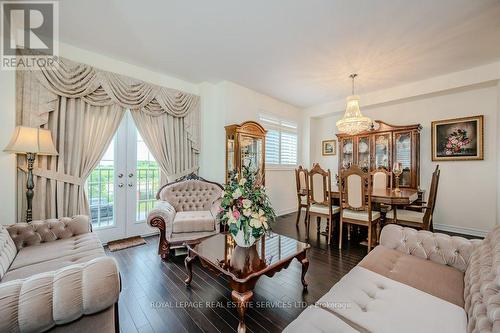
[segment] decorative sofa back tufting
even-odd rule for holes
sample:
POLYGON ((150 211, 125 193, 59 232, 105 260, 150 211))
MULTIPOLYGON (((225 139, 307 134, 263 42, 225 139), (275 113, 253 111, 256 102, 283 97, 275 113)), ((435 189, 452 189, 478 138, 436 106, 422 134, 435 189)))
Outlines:
POLYGON ((90 225, 88 216, 78 216, 16 224, 4 227, 0 225, 0 319, 0 332, 36 332, 55 331, 80 332, 96 330, 100 332, 118 332, 118 319, 117 304, 120 291, 120 278, 117 264, 114 259, 105 255, 102 245, 96 235, 90 232, 90 225))
POLYGON ((493 229, 484 240, 470 240, 460 237, 453 237, 443 234, 416 230, 395 225, 387 225, 382 231, 379 245, 372 251, 352 270, 333 286, 331 290, 306 310, 286 328, 284 332, 323 332, 327 331, 384 333, 399 332, 430 332, 445 333, 500 332, 500 226, 493 229))

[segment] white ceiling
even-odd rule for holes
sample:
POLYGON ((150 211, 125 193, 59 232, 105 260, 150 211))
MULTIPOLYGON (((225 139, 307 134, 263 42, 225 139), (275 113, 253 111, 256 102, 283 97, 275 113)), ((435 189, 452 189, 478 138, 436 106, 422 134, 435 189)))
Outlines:
POLYGON ((364 93, 500 60, 500 0, 234 0, 141 0, 62 0, 60 4, 60 38, 64 42, 193 82, 229 80, 298 106, 308 106, 343 97, 350 93, 349 72, 359 72, 358 93, 364 93))

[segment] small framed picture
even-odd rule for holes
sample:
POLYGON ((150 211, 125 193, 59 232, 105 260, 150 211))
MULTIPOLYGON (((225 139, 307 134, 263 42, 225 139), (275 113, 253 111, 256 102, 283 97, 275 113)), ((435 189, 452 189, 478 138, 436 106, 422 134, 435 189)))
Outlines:
POLYGON ((332 156, 336 155, 336 147, 337 141, 335 140, 325 140, 323 141, 322 142, 322 155, 325 156, 332 156))
POLYGON ((483 147, 483 115, 469 117, 443 120, 432 122, 431 131, 432 129, 432 161, 473 160, 484 160, 483 147))

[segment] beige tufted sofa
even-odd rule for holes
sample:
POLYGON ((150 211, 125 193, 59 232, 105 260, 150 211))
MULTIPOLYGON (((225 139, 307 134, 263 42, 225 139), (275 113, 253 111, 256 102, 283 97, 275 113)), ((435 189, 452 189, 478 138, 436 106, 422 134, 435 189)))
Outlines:
POLYGON ((120 278, 117 264, 114 259, 105 255, 102 245, 96 235, 90 232, 90 225, 88 216, 76 216, 69 218, 51 219, 0 227, 0 332, 119 332, 117 305, 120 288, 120 278))
POLYGON ((160 229, 159 254, 165 260, 168 256, 169 250, 173 248, 183 246, 184 243, 192 241, 218 233, 220 229, 220 225, 216 218, 223 190, 221 185, 204 179, 195 175, 190 175, 185 178, 175 182, 166 185, 160 189, 157 195, 158 201, 155 208, 148 214, 148 225, 160 229))
POLYGON ((365 332, 375 333, 408 332, 445 333, 500 332, 500 225, 492 230, 484 240, 472 240, 424 231, 420 231, 395 225, 388 225, 381 231, 380 244, 312 306, 303 311, 284 331, 289 332, 365 332))

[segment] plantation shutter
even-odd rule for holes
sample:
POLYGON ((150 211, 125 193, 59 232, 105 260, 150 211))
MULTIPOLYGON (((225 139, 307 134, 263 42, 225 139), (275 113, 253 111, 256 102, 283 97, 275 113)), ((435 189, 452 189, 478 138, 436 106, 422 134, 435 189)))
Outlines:
POLYGON ((284 120, 279 120, 275 118, 266 116, 261 116, 260 121, 266 129, 268 131, 266 137, 266 165, 275 165, 292 166, 297 164, 298 152, 298 142, 297 125, 292 122, 284 120))

